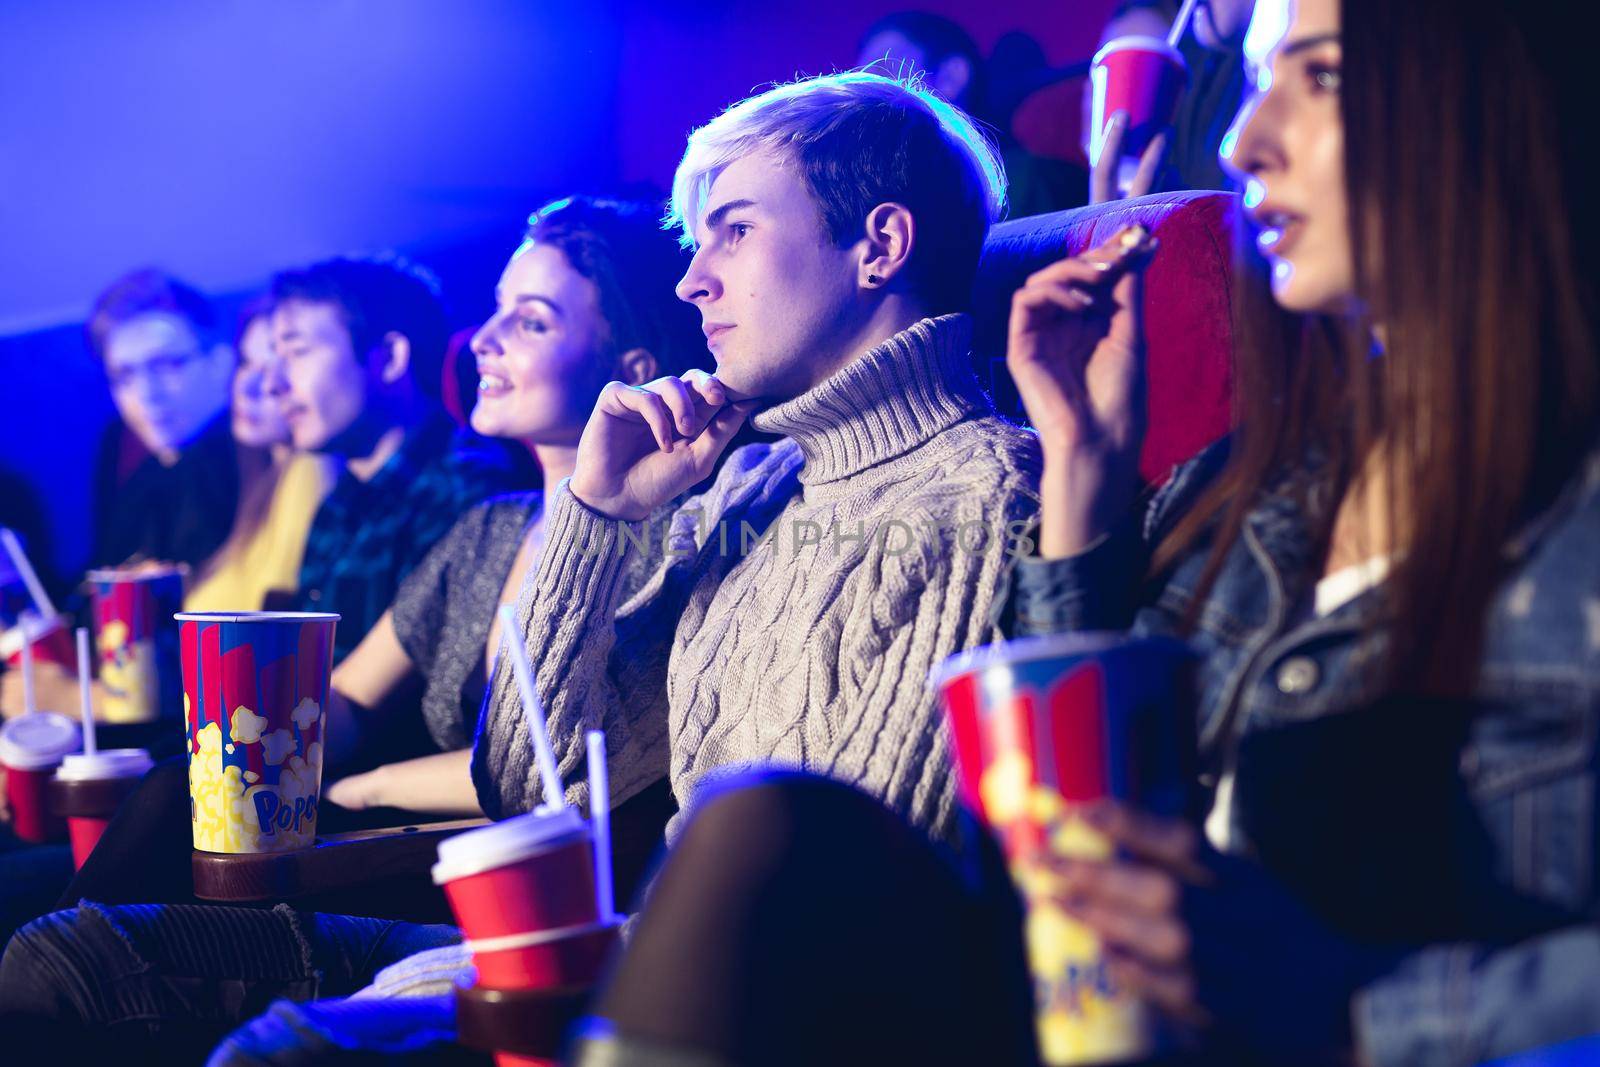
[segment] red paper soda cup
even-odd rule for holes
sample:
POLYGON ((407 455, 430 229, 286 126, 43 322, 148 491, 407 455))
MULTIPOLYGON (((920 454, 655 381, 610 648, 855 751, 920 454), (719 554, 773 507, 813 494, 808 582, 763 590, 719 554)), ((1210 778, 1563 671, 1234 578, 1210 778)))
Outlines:
POLYGON ((50 779, 65 757, 79 748, 81 741, 80 727, 73 719, 50 712, 32 712, 15 717, 0 727, 0 764, 6 769, 5 786, 13 833, 25 841, 39 845, 58 838, 62 831, 61 821, 50 809, 48 791, 50 779))
POLYGON ((558 1061, 543 1057, 534 1056, 511 1052, 500 1051, 493 1054, 496 1067, 557 1067, 558 1061))
POLYGON ((1179 95, 1188 80, 1187 64, 1178 50, 1160 38, 1127 35, 1106 43, 1095 55, 1090 71, 1091 93, 1091 118, 1090 161, 1093 166, 1099 159, 1107 123, 1120 110, 1129 115, 1121 146, 1122 157, 1137 159, 1157 134, 1172 121, 1179 95))
POLYGON ((65 817, 76 869, 81 868, 123 802, 154 764, 144 749, 125 748, 67 755, 55 773, 49 788, 52 809, 57 815, 65 817))
POLYGON ((1083 804, 1107 798, 1121 799, 1154 814, 1185 816, 1194 768, 1194 715, 1191 693, 1192 652, 1178 641, 1113 634, 1066 634, 994 645, 954 657, 936 672, 950 729, 963 802, 998 834, 1028 906, 1026 938, 1036 989, 1039 1042, 1046 1064, 1107 1063, 1142 1058, 1157 1051, 1153 1020, 1141 1004, 1113 986, 1097 939, 1053 902, 1050 873, 1036 859, 1043 853, 1105 860, 1112 854, 1110 843, 1076 814, 1083 804))
POLYGON ((185 573, 183 568, 96 569, 86 576, 93 587, 100 680, 104 694, 100 716, 110 723, 138 723, 178 717, 183 691, 178 649, 178 629, 173 615, 182 609, 185 573))
POLYGON ((466 941, 477 971, 479 986, 496 989, 551 989, 591 985, 598 979, 617 940, 620 923, 614 919, 499 938, 466 941))
POLYGON ((45 620, 29 613, 23 619, 0 635, 0 655, 3 655, 9 668, 20 669, 22 647, 27 636, 31 636, 34 664, 49 663, 56 664, 70 673, 76 673, 76 656, 73 636, 67 619, 60 616, 45 620))
POLYGON ((189 773, 194 847, 201 851, 238 854, 287 851, 312 845, 315 837, 324 748, 323 738, 337 614, 288 612, 179 613, 184 712, 189 744, 189 773))
POLYGON ((589 827, 574 808, 519 816, 447 839, 439 845, 439 860, 432 870, 434 882, 442 887, 475 959, 480 985, 497 989, 543 988, 593 981, 613 933, 614 920, 599 915, 594 874, 593 842, 589 827))

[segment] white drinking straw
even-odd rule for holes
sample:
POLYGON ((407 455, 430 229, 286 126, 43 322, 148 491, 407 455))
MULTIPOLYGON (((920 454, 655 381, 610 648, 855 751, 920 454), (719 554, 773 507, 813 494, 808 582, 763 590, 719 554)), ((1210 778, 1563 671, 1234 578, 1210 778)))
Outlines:
POLYGON ((95 726, 92 711, 91 673, 89 649, 89 630, 80 626, 76 631, 76 645, 80 694, 80 712, 82 724, 84 752, 89 755, 97 753, 95 726))
POLYGON ((23 641, 21 652, 21 667, 23 676, 24 704, 25 712, 30 713, 36 711, 36 703, 32 646, 33 636, 29 627, 22 627, 23 641))
POLYGON ((1191 19, 1198 0, 1184 0, 1179 12, 1170 29, 1167 38, 1169 46, 1176 47, 1183 36, 1191 19))
POLYGON ((533 671, 522 643, 513 636, 518 632, 511 605, 502 605, 500 609, 503 647, 509 655, 520 693, 544 787, 545 806, 555 811, 565 807, 564 795, 542 705, 536 692, 533 671))
POLYGON ((0 527, 0 540, 27 588, 37 610, 48 620, 56 617, 56 610, 16 536, 9 528, 0 527))
POLYGON ((602 730, 596 730, 586 733, 588 771, 590 791, 590 814, 593 845, 598 916, 601 922, 610 922, 616 916, 609 817, 610 807, 608 774, 605 750, 605 736, 602 730))

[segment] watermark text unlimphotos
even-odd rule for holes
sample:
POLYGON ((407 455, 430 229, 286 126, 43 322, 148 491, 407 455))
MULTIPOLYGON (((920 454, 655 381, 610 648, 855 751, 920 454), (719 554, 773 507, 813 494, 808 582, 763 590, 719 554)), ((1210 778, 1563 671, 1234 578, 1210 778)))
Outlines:
POLYGON ((999 552, 1009 558, 1033 554, 1032 521, 1018 520, 999 523, 970 520, 952 524, 931 520, 919 522, 893 518, 878 521, 870 527, 864 519, 851 524, 777 519, 768 524, 754 524, 747 520, 694 518, 692 529, 684 525, 685 513, 680 512, 675 521, 642 522, 604 521, 613 524, 616 537, 591 535, 579 547, 580 555, 622 554, 630 550, 650 556, 685 558, 705 553, 743 557, 766 551, 797 557, 808 551, 842 555, 873 550, 891 558, 915 551, 955 552, 978 556, 999 552))

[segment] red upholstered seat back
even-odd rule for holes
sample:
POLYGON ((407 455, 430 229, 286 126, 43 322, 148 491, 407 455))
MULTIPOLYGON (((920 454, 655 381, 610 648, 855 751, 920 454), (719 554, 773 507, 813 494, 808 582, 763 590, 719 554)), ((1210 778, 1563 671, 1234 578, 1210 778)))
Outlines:
POLYGON ((445 410, 458 426, 467 427, 476 399, 478 380, 474 354, 470 348, 470 342, 478 327, 467 327, 452 334, 448 341, 442 365, 439 385, 441 402, 445 410))
POLYGON ((1003 222, 989 235, 974 292, 974 354, 980 368, 989 367, 996 401, 1005 414, 1026 421, 1004 364, 1005 334, 1012 293, 1034 272, 1064 256, 1093 248, 1127 224, 1142 222, 1158 236, 1162 246, 1147 270, 1144 305, 1147 342, 1149 427, 1140 465, 1142 477, 1155 484, 1165 480, 1172 468, 1227 432, 1231 425, 1231 227, 1235 196, 1216 192, 1174 192, 1003 222))

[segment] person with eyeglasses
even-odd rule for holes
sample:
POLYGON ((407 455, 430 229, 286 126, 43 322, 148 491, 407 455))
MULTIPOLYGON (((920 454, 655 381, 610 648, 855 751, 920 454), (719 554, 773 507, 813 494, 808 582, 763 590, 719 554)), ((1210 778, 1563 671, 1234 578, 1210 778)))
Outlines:
POLYGON ((85 328, 89 347, 101 363, 120 421, 146 455, 124 479, 116 476, 128 452, 126 439, 114 430, 103 455, 97 491, 93 564, 116 565, 138 558, 198 566, 224 543, 234 522, 239 496, 239 457, 227 414, 236 355, 219 328, 209 300, 185 283, 154 269, 141 269, 119 278, 98 296, 85 328))

